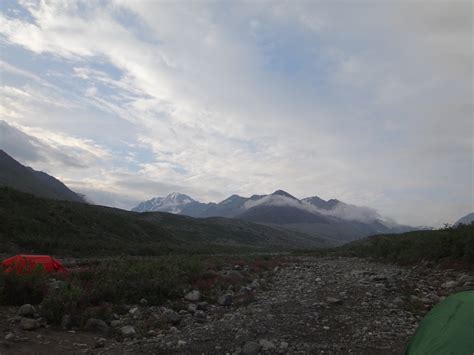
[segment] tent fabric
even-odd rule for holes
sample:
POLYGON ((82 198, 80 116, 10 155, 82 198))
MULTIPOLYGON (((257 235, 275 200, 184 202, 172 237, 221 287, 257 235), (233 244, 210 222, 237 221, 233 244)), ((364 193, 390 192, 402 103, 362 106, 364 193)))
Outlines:
POLYGON ((465 291, 449 296, 445 300, 434 307, 421 322, 417 330, 408 345, 405 354, 410 355, 441 354, 470 355, 474 354, 474 291, 465 291))
POLYGON ((44 271, 49 273, 56 272, 65 272, 67 271, 60 261, 48 255, 17 255, 4 260, 1 264, 4 268, 6 272, 10 272, 15 271, 20 274, 30 273, 37 269, 38 267, 42 267, 44 271))

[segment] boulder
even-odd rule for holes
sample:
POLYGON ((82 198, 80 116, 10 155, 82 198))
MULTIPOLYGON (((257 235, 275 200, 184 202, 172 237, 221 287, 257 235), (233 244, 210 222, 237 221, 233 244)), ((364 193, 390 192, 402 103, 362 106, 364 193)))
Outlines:
POLYGON ((129 325, 125 326, 124 325, 121 329, 120 327, 120 331, 122 335, 122 336, 127 337, 133 337, 136 333, 136 332, 135 328, 129 325))
POLYGON ((94 333, 106 335, 109 333, 109 329, 110 329, 106 322, 100 319, 99 319, 92 318, 88 319, 85 326, 85 330, 90 331, 94 333))
POLYGON ((259 341, 259 344, 264 352, 265 351, 276 349, 276 347, 273 342, 269 341, 265 339, 263 339, 259 341))
POLYGON ((39 321, 35 319, 27 318, 22 318, 20 322, 20 328, 23 330, 27 330, 29 331, 38 329, 41 326, 39 321))
POLYGON ((231 306, 233 303, 233 296, 230 294, 225 294, 221 296, 220 296, 218 300, 218 304, 222 306, 231 306))
POLYGON ((245 343, 241 351, 242 355, 257 355, 259 352, 261 348, 261 347, 259 343, 254 341, 250 341, 250 342, 245 343))
POLYGON ((35 307, 30 304, 24 304, 18 309, 17 313, 19 316, 26 317, 32 317, 36 314, 36 310, 35 307))
POLYGON ((179 314, 172 310, 166 310, 163 314, 163 315, 168 323, 174 324, 178 324, 180 322, 181 318, 181 317, 179 314))
POLYGON ((201 295, 200 291, 196 290, 192 290, 194 291, 189 292, 184 296, 185 300, 189 301, 190 302, 196 302, 200 301, 201 295))
POLYGON ((103 348, 106 344, 106 339, 104 338, 98 338, 95 343, 94 347, 97 348, 103 348))
POLYGON ((140 299, 139 303, 143 306, 144 306, 148 305, 148 300, 144 298, 140 299))
POLYGON ((66 330, 67 330, 71 329, 73 324, 71 315, 67 314, 63 316, 61 322, 61 327, 66 330))

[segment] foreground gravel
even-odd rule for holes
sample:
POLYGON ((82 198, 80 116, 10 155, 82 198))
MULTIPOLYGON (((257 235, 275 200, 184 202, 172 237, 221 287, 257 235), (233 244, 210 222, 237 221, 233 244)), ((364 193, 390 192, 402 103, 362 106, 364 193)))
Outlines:
MULTIPOLYGON (((145 302, 139 305, 131 305, 128 313, 107 322, 100 321, 90 322, 90 331, 79 330, 69 331, 39 325, 33 330, 21 329, 25 322, 19 321, 18 310, 11 307, 0 309, 0 328, 4 340, 0 340, 0 354, 140 354, 344 354, 348 353, 367 354, 403 354, 406 344, 424 315, 437 303, 450 294, 463 290, 474 289, 474 278, 471 271, 442 269, 424 262, 410 268, 372 262, 365 259, 341 257, 299 257, 290 259, 285 265, 265 273, 240 290, 230 290, 219 298, 221 305, 207 305, 200 302, 198 292, 185 294, 175 313, 168 308, 148 306, 145 302), (108 336, 96 333, 101 328, 109 329, 108 336), (243 295, 249 301, 236 305, 238 298, 243 295)), ((239 274, 237 270, 228 270, 227 273, 239 274)))
POLYGON ((419 322, 432 306, 448 295, 461 290, 474 288, 472 275, 453 270, 438 270, 431 265, 421 265, 411 268, 404 268, 353 258, 321 258, 305 257, 274 272, 272 281, 266 290, 257 290, 256 301, 245 307, 218 307, 209 312, 205 323, 190 322, 169 332, 161 333, 154 337, 122 344, 117 348, 109 348, 105 352, 200 354, 255 354, 259 353, 302 354, 360 353, 373 354, 402 354, 409 339, 416 329, 419 322))

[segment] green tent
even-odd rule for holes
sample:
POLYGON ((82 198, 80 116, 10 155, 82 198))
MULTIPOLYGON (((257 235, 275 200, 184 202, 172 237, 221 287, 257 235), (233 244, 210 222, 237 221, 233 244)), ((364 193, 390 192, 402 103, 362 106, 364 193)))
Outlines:
POLYGON ((470 355, 474 355, 474 291, 467 291, 455 294, 448 297, 432 309, 421 322, 416 332, 409 342, 405 355, 432 355, 437 354, 470 355))

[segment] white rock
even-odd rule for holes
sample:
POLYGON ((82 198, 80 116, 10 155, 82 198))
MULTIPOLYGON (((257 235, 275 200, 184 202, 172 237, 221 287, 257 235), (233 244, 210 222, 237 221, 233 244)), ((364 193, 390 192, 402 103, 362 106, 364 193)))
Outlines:
POLYGON ((121 334, 126 337, 131 337, 135 335, 136 333, 136 331, 134 327, 128 325, 126 326, 122 326, 124 327, 120 328, 121 334))
POLYGON ((196 302, 200 301, 201 295, 200 291, 196 290, 194 290, 188 293, 184 296, 185 300, 192 302, 196 302))

